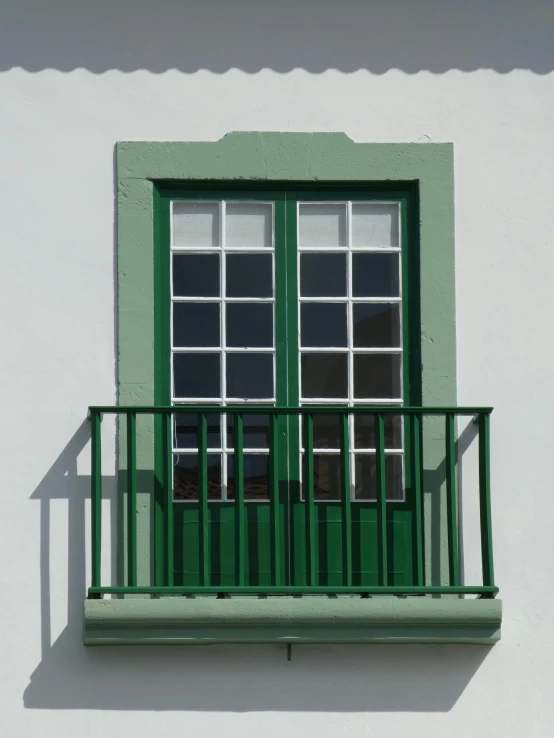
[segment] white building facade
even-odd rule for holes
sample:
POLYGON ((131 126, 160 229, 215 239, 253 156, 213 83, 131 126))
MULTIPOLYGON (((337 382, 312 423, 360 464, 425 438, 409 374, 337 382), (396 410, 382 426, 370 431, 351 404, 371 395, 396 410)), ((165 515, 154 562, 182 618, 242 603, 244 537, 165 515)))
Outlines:
POLYGON ((2 713, 6 736, 151 735, 185 730, 192 735, 390 736, 551 735, 551 547, 548 443, 552 397, 549 343, 551 313, 554 68, 554 8, 544 0, 447 6, 427 0, 373 5, 355 1, 291 3, 139 1, 132 3, 2 2, 0 55, 3 269, 3 509, 0 559, 3 585, 2 713), (178 415, 146 411, 178 404, 202 408, 178 415), (207 410, 226 403, 230 433, 220 433, 222 415, 207 410))

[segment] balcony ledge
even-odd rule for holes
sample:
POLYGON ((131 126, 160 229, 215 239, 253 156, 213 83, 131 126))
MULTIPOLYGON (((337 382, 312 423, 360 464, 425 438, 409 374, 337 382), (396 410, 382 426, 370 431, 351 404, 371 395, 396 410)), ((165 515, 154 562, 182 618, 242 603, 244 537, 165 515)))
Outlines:
POLYGON ((172 645, 280 643, 284 644, 439 643, 492 645, 500 639, 502 604, 500 600, 490 599, 427 598, 419 597, 376 597, 372 598, 348 597, 333 598, 313 596, 300 598, 284 597, 262 599, 253 597, 237 597, 228 599, 198 598, 121 599, 85 600, 84 615, 84 645, 172 645))

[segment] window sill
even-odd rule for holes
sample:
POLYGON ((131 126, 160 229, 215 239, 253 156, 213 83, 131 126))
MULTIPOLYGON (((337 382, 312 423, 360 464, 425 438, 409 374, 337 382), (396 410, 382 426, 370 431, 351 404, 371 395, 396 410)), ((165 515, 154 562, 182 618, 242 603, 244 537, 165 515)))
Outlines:
POLYGON ((199 598, 121 599, 86 600, 84 610, 84 645, 186 645, 236 643, 330 644, 351 643, 442 643, 491 645, 500 639, 502 604, 500 600, 486 599, 449 599, 380 597, 364 599, 357 597, 330 598, 313 596, 302 598, 283 597, 267 599, 241 597, 230 599, 199 598))

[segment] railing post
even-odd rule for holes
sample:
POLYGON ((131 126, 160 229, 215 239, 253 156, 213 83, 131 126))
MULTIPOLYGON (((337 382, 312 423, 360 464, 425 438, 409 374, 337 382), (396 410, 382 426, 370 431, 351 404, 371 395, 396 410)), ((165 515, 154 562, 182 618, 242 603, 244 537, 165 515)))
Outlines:
POLYGON ((315 542, 316 538, 315 527, 314 479, 313 458, 314 443, 313 434, 313 417, 310 413, 303 416, 304 434, 304 477, 303 482, 305 505, 307 547, 306 545, 307 567, 307 583, 312 586, 316 584, 316 557, 315 542))
POLYGON ((174 531, 173 508, 173 472, 172 439, 172 417, 171 413, 164 413, 162 417, 163 428, 162 433, 163 478, 164 498, 164 546, 165 550, 164 563, 164 578, 166 586, 172 586, 174 579, 174 531))
POLYGON ((137 498, 136 475, 136 413, 130 411, 127 415, 127 578, 129 586, 137 586, 137 498))
POLYGON ((271 521, 271 543, 273 570, 273 582, 275 586, 279 586, 281 582, 280 528, 279 471, 279 456, 278 452, 279 444, 279 416, 271 413, 270 418, 270 501, 271 507, 270 511, 271 521))
MULTIPOLYGON (((208 470, 207 449, 208 445, 207 422, 207 413, 201 412, 198 419, 198 478, 199 500, 200 540, 200 578, 203 585, 207 587, 210 583, 209 538, 208 481, 208 470)), ((223 428, 221 432, 225 432, 223 428)))
POLYGON ((418 586, 423 586, 425 582, 423 527, 422 471, 421 466, 422 434, 421 415, 417 414, 410 415, 412 448, 411 449, 411 460, 412 486, 414 494, 415 545, 416 555, 416 581, 418 586))
POLYGON ((342 526, 343 532, 342 536, 343 552, 343 578, 345 586, 352 586, 352 544, 351 539, 352 529, 351 506, 350 454, 349 429, 349 416, 343 413, 340 417, 340 453, 341 475, 342 526))
POLYGON ((102 528, 101 510, 102 504, 102 480, 101 457, 101 417, 99 413, 92 412, 90 417, 91 425, 91 547, 92 551, 91 564, 91 587, 101 587, 101 550, 102 528))
POLYGON ((449 560, 449 584, 455 586, 460 585, 459 556, 458 521, 458 508, 456 486, 456 462, 455 439, 455 419, 453 413, 446 413, 445 418, 446 467, 447 520, 449 560))
POLYGON ((376 479, 378 546, 379 576, 379 584, 386 587, 388 583, 387 518, 386 491, 385 461, 384 418, 382 413, 376 413, 375 418, 376 458, 376 479))
POLYGON ((235 508, 235 548, 236 580, 238 586, 245 586, 245 513, 244 490, 244 464, 243 441, 243 417, 240 413, 234 416, 234 450, 233 465, 235 508))
POLYGON ((482 556, 482 577, 484 586, 494 586, 494 576, 493 557, 491 515, 490 482, 490 415, 482 412, 479 416, 479 489, 480 511, 481 542, 482 556))

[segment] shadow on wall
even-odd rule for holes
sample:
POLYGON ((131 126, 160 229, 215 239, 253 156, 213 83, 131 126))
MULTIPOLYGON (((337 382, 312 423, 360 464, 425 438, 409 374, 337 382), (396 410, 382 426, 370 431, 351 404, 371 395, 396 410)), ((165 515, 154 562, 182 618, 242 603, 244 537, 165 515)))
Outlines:
POLYGON ((442 0, 397 0, 385 4, 358 0, 283 0, 271 4, 253 0, 155 0, 134 0, 132 4, 118 0, 102 0, 92 3, 79 0, 26 0, 18 3, 3 2, 0 36, 0 71, 18 67, 33 72, 51 68, 65 72, 82 67, 96 74, 115 69, 127 72, 143 69, 159 73, 173 68, 189 74, 203 69, 220 74, 234 67, 250 74, 266 68, 283 73, 299 67, 315 74, 333 68, 347 73, 363 68, 377 75, 394 68, 410 74, 425 70, 437 74, 453 69, 464 71, 491 69, 502 72, 525 68, 541 74, 554 70, 554 7, 551 0, 494 0, 447 3, 442 0))
MULTIPOLYGON (((84 647, 82 643, 83 605, 86 589, 85 509, 90 495, 90 477, 77 475, 77 460, 89 440, 90 430, 86 420, 78 429, 31 497, 40 504, 40 563, 42 659, 33 673, 24 694, 24 706, 37 709, 229 711, 401 712, 448 711, 453 707, 488 653, 489 648, 478 646, 294 646, 291 661, 287 663, 285 646, 84 647), (68 603, 67 626, 55 642, 51 644, 50 539, 50 503, 61 498, 68 501, 68 603)), ((115 485, 113 476, 105 479, 103 487, 115 511, 115 485)))

